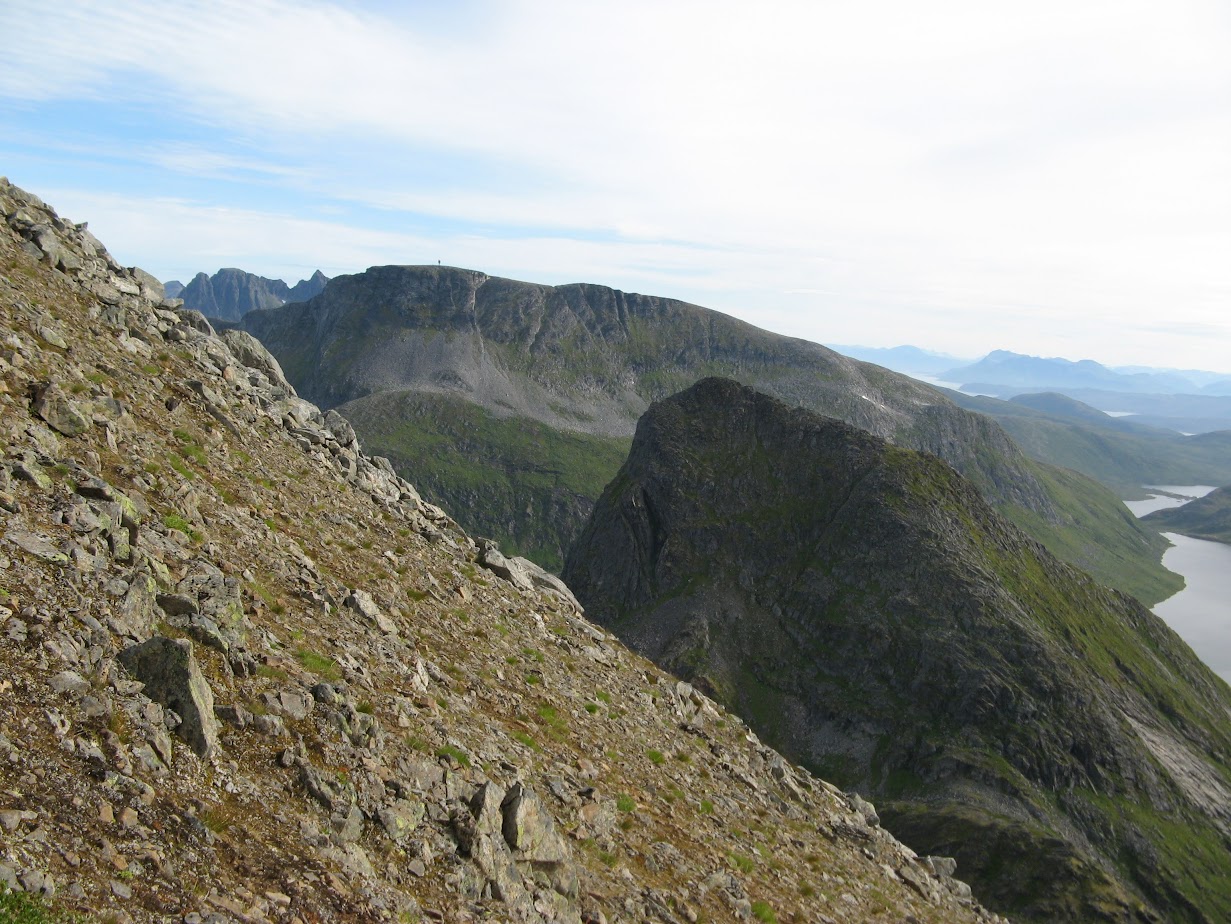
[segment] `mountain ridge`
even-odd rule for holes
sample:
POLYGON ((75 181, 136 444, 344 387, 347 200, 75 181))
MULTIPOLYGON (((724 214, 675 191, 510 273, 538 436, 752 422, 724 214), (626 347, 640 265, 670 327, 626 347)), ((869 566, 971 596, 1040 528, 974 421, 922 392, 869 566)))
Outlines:
MULTIPOLYGON (((494 418, 532 421, 593 437, 628 437, 648 404, 713 373, 732 376, 778 397, 841 418, 875 434, 944 457, 1000 504, 1020 510, 1019 520, 1072 560, 1153 601, 1171 593, 1179 581, 1159 566, 1164 542, 1125 515, 1116 498, 1095 483, 1080 485, 1068 474, 1044 469, 1027 459, 997 423, 959 408, 930 386, 806 341, 774 334, 723 314, 683 302, 584 284, 555 287, 493 277, 477 271, 431 265, 374 267, 361 274, 336 277, 314 300, 246 314, 241 325, 271 349, 301 393, 328 408, 347 407, 366 439, 411 472, 429 468, 443 503, 459 511, 471 496, 465 471, 449 484, 449 473, 409 435, 397 440, 393 425, 378 425, 382 407, 407 394, 420 409, 430 402, 447 409, 445 398, 466 400, 494 418), (1075 493, 1085 495, 1079 510, 1073 506, 1075 493)), ((598 493, 569 504, 578 517, 536 533, 522 510, 561 509, 553 488, 524 479, 516 482, 529 498, 510 493, 491 498, 471 525, 556 568, 598 493)), ((509 446, 493 444, 486 450, 474 443, 481 457, 509 457, 509 446)), ((452 428, 452 421, 423 419, 431 432, 452 428)), ((517 458, 514 467, 532 471, 536 463, 530 453, 517 458)), ((490 432, 500 429, 490 418, 482 427, 490 432)))
POLYGON ((301 280, 292 287, 280 279, 268 279, 237 268, 222 268, 211 276, 203 272, 199 273, 185 286, 175 283, 179 287, 171 297, 180 297, 188 308, 198 310, 207 316, 224 321, 237 321, 250 311, 262 308, 274 307, 290 302, 304 301, 320 293, 329 280, 319 269, 308 279, 301 280))

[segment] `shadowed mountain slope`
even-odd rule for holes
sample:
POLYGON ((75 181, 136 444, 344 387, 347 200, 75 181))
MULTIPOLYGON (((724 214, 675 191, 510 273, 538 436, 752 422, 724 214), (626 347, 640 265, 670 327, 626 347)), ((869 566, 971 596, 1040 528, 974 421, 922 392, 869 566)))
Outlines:
MULTIPOLYGON (((932 387, 882 368, 849 359, 817 344, 770 333, 723 314, 686 303, 589 285, 544 286, 487 276, 478 272, 438 266, 385 266, 332 280, 323 293, 309 302, 249 313, 242 324, 275 354, 298 389, 324 407, 344 407, 370 445, 405 464, 408 476, 433 481, 444 504, 477 531, 486 532, 556 568, 598 493, 561 499, 550 479, 525 478, 480 509, 471 508, 473 472, 453 469, 422 450, 433 434, 454 428, 453 410, 461 400, 481 410, 470 440, 474 461, 493 470, 527 472, 536 469, 535 454, 508 437, 536 425, 583 436, 628 439, 648 404, 711 374, 727 375, 786 401, 826 413, 901 445, 933 452, 962 472, 992 501, 1063 556, 1151 602, 1173 592, 1180 582, 1158 565, 1164 543, 1129 516, 1114 496, 1099 485, 1031 463, 995 422, 957 407, 932 387), (534 512, 547 510, 567 515, 550 527, 534 512), (412 410, 406 418, 387 419, 400 405, 412 410)), ((606 470, 598 485, 615 473, 614 458, 604 443, 594 447, 606 470)))
POLYGON ((983 901, 1017 918, 1041 921, 1222 921, 1230 916, 1231 692, 1164 623, 1130 597, 1105 589, 1057 559, 991 509, 969 483, 938 458, 893 446, 839 421, 794 408, 728 380, 710 379, 652 406, 640 422, 629 458, 604 493, 570 556, 563 576, 591 614, 635 648, 740 712, 758 732, 801 762, 876 799, 885 823, 920 851, 953 851, 983 901))

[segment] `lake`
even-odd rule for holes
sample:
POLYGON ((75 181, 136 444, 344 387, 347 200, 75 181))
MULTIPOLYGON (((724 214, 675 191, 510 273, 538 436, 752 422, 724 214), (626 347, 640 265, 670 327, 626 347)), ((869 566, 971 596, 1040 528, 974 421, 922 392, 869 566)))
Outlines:
MULTIPOLYGON (((1183 590, 1155 606, 1152 610, 1186 641, 1198 656, 1227 682, 1231 684, 1231 545, 1195 539, 1172 533, 1165 533, 1166 538, 1174 544, 1163 555, 1163 566, 1185 577, 1186 585, 1183 590)), ((1179 506, 1214 489, 1207 486, 1146 486, 1145 490, 1164 492, 1175 497, 1158 494, 1146 500, 1124 502, 1137 517, 1158 509, 1179 506)))

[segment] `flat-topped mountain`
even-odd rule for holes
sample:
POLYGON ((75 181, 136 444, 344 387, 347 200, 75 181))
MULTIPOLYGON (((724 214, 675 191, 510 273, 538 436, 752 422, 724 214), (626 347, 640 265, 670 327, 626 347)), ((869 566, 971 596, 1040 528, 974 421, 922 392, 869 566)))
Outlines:
POLYGON ((964 474, 991 500, 1069 559, 1150 600, 1160 599, 1179 585, 1158 563, 1164 543, 1132 519, 1109 491, 1079 476, 1043 467, 1027 459, 994 421, 959 408, 933 388, 902 375, 842 356, 822 346, 762 330, 724 314, 687 303, 589 285, 544 286, 440 266, 385 266, 331 280, 325 291, 307 302, 249 313, 242 322, 279 360, 293 384, 321 406, 338 408, 367 442, 432 491, 470 527, 556 568, 607 480, 614 474, 639 417, 652 402, 712 374, 727 375, 786 401, 831 415, 898 444, 935 453, 964 474))
POLYGON ((968 482, 934 456, 899 448, 842 422, 795 408, 729 380, 709 379, 652 406, 640 422, 628 460, 605 491, 562 574, 589 613, 628 643, 746 717, 757 732, 812 769, 874 798, 886 825, 918 850, 953 853, 983 900, 1018 919, 1045 921, 1219 921, 1231 918, 1231 692, 1165 624, 1133 599, 1100 586, 1059 560, 990 508, 968 482))
POLYGON ((269 279, 235 268, 222 268, 212 276, 200 272, 185 286, 180 286, 171 297, 181 297, 186 307, 200 311, 207 316, 227 321, 237 321, 252 310, 274 307, 290 302, 304 301, 322 292, 329 279, 318 269, 309 279, 301 280, 292 287, 280 279, 269 279))

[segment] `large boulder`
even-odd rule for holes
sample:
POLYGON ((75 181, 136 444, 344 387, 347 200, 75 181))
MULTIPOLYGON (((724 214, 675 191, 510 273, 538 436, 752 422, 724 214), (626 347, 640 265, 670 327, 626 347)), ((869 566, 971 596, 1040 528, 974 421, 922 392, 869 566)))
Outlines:
POLYGON ((182 719, 175 731, 199 757, 208 758, 217 748, 218 729, 212 692, 195 659, 191 640, 154 636, 146 641, 122 650, 117 657, 133 677, 145 684, 144 694, 174 712, 182 719))

